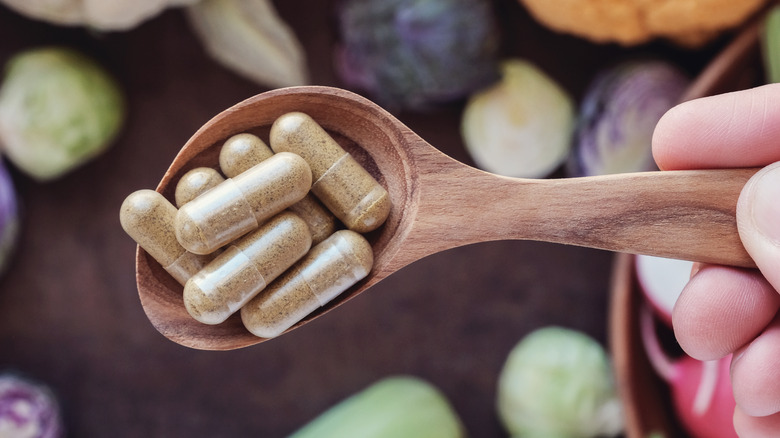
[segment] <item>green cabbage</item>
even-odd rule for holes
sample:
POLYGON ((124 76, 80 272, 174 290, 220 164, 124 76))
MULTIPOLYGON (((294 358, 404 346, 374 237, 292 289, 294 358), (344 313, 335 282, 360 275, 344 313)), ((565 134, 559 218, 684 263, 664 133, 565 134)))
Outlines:
POLYGON ((599 343, 581 332, 559 327, 545 327, 532 332, 519 342, 511 351, 499 377, 497 406, 500 419, 513 437, 544 438, 584 438, 619 435, 623 427, 621 404, 617 396, 610 364, 606 353, 599 343))
POLYGON ((458 417, 444 396, 437 389, 427 382, 418 378, 405 376, 396 376, 383 379, 337 404, 289 437, 291 438, 465 438, 464 429, 458 417))
POLYGON ((8 159, 17 167, 39 181, 53 180, 103 152, 111 143, 117 134, 124 119, 124 100, 121 91, 111 76, 95 61, 73 50, 59 47, 46 47, 26 51, 18 54, 7 62, 5 76, 0 89, 0 145, 8 159))

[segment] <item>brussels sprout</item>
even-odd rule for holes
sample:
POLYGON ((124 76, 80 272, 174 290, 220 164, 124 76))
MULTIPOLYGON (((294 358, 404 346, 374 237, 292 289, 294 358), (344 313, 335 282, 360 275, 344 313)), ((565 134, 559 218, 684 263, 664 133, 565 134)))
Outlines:
POLYGON ((517 58, 502 63, 502 81, 471 96, 464 111, 461 126, 462 135, 466 148, 478 167, 491 172, 511 177, 541 178, 551 173, 564 162, 570 151, 575 120, 573 100, 555 81, 529 62, 517 58))
POLYGON ((8 159, 21 170, 39 181, 47 181, 60 176, 104 151, 116 136, 124 118, 123 96, 116 84, 106 71, 93 60, 73 50, 56 47, 49 47, 29 50, 15 55, 7 64, 5 77, 0 88, 0 145, 8 159))
POLYGON ((530 333, 512 349, 499 377, 497 406, 500 419, 513 437, 563 438, 584 438, 619 435, 623 427, 621 406, 617 396, 610 364, 607 355, 599 343, 581 332, 559 327, 545 327, 530 333))
POLYGON ((15 191, 11 177, 5 165, 0 161, 0 273, 2 273, 9 262, 10 256, 16 244, 19 228, 19 216, 17 200, 15 191))
POLYGON ((0 437, 29 438, 59 438, 64 436, 63 428, 58 404, 52 393, 46 386, 9 374, 0 375, 0 437))
POLYGON ((663 114, 678 102, 689 83, 688 78, 679 70, 667 62, 656 60, 627 61, 600 74, 589 86, 581 103, 575 137, 575 144, 570 167, 574 175, 594 175, 632 172, 656 169, 651 151, 652 134, 657 123, 663 114))
POLYGON ((437 389, 427 382, 418 378, 405 376, 396 376, 383 379, 337 404, 289 437, 291 438, 465 438, 465 431, 458 417, 444 396, 437 389))
POLYGON ((463 97, 495 80, 497 73, 496 59, 499 37, 490 2, 485 0, 346 0, 339 12, 342 41, 337 54, 339 73, 347 85, 367 90, 381 104, 393 110, 404 107, 417 109, 463 97))

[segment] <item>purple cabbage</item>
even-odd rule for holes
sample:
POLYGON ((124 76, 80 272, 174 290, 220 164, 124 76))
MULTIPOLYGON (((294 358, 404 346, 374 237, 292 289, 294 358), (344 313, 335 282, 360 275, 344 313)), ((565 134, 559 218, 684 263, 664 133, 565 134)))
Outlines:
POLYGON ((378 103, 392 110, 403 108, 419 109, 462 98, 498 79, 497 59, 499 36, 491 4, 485 0, 345 0, 339 11, 341 39, 336 58, 338 72, 347 85, 369 92, 378 103))
POLYGON ((573 153, 569 168, 575 176, 634 172, 652 170, 656 168, 652 157, 651 142, 654 129, 661 116, 678 102, 689 83, 687 76, 668 62, 657 60, 627 61, 599 74, 586 91, 580 107, 578 122, 575 130, 573 153))
POLYGON ((11 176, 4 164, 0 160, 0 274, 7 265, 16 243, 19 227, 19 216, 17 200, 11 176))
POLYGON ((58 402, 48 387, 10 374, 0 375, 0 436, 4 437, 27 438, 60 438, 64 435, 58 402))

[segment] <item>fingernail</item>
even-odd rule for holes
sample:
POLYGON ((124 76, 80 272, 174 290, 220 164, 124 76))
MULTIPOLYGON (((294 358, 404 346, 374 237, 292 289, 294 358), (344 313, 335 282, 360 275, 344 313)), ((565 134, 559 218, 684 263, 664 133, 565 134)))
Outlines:
POLYGON ((689 278, 693 278, 702 268, 702 263, 696 262, 695 261, 692 265, 690 274, 689 278))
POLYGON ((755 182, 753 190, 753 198, 752 213, 754 222, 758 230, 774 243, 780 245, 780 165, 775 165, 765 169, 755 182))

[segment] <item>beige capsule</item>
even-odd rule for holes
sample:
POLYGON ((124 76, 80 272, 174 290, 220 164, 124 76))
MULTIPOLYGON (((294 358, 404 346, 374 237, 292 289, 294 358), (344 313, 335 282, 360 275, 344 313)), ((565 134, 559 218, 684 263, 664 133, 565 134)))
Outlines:
POLYGON ((313 182, 311 190, 333 214, 351 230, 362 233, 371 231, 379 227, 386 219, 389 214, 391 205, 388 192, 348 153, 318 124, 309 116, 300 112, 292 112, 279 117, 272 126, 270 134, 270 146, 276 152, 292 152, 304 157, 312 171, 313 182))
POLYGON ((199 167, 190 170, 181 177, 176 185, 174 197, 177 207, 181 208, 185 204, 196 198, 196 197, 223 182, 225 179, 217 170, 207 167, 199 167))
POLYGON ((240 313, 243 324, 251 333, 259 337, 268 338, 277 336, 318 308, 324 305, 356 283, 367 276, 373 266, 373 254, 371 246, 363 236, 350 230, 340 230, 310 250, 308 254, 263 291, 242 307, 240 313))
POLYGON ((177 213, 177 208, 158 192, 151 190, 144 189, 131 193, 123 202, 120 209, 120 222, 122 227, 128 235, 182 285, 191 277, 206 265, 214 257, 211 255, 197 255, 188 251, 179 244, 174 233, 174 220, 177 213))
POLYGON ((337 227, 337 222, 335 217, 322 204, 315 196, 309 194, 298 202, 289 207, 289 210, 295 213, 303 219, 309 227, 312 237, 313 244, 318 244, 336 231, 337 227))
POLYGON ((306 223, 292 212, 282 212, 272 218, 259 228, 229 245, 223 252, 191 278, 185 285, 183 297, 186 310, 197 321, 207 324, 218 324, 224 321, 271 282, 307 253, 311 246, 311 238, 306 223))
POLYGON ((193 253, 202 254, 209 253, 256 228, 266 220, 303 198, 308 192, 311 185, 311 172, 306 162, 300 157, 291 153, 275 154, 275 155, 233 178, 228 179, 181 207, 176 215, 175 224, 176 238, 182 246, 193 253))
POLYGON ((241 133, 232 136, 225 141, 220 149, 219 160, 220 169, 228 178, 232 178, 249 169, 259 163, 274 155, 273 151, 266 144, 261 138, 249 133, 241 133))
MULTIPOLYGON (((226 140, 220 151, 219 158, 220 168, 225 175, 230 178, 237 176, 257 164, 273 156, 274 152, 257 136, 247 133, 241 133, 233 136, 226 140)), ((337 230, 337 220, 312 194, 308 194, 302 199, 288 208, 299 216, 309 225, 313 244, 317 244, 337 230)))

